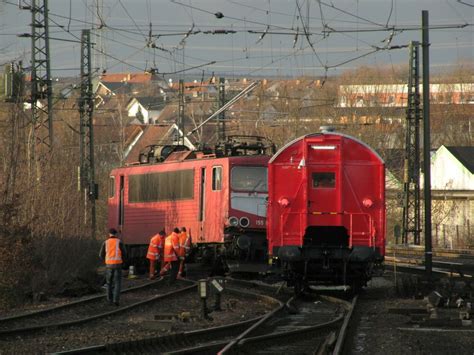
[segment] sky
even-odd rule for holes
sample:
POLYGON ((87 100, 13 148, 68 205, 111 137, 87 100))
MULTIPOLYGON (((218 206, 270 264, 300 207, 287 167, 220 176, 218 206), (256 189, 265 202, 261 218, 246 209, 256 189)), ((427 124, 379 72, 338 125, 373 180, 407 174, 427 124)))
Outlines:
MULTIPOLYGON (((92 29, 93 67, 98 72, 144 71, 153 68, 166 77, 177 78, 183 74, 241 76, 316 76, 333 75, 362 66, 395 66, 408 64, 408 43, 421 40, 422 9, 428 11, 430 30, 430 70, 449 70, 463 63, 472 63, 474 58, 474 0, 49 0, 51 68, 53 77, 78 76, 80 64, 80 45, 81 29, 92 29)), ((31 58, 31 39, 18 37, 17 34, 30 33, 31 11, 19 9, 18 4, 29 5, 34 0, 0 0, 0 64, 21 59, 27 68, 31 58)), ((45 0, 35 0, 41 4, 45 0)))

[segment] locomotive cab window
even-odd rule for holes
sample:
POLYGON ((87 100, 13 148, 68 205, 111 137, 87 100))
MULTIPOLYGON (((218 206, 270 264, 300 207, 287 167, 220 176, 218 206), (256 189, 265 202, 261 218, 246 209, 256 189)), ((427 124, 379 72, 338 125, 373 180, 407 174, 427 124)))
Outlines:
POLYGON ((115 176, 110 176, 109 179, 109 191, 108 196, 109 198, 113 198, 115 195, 115 176))
POLYGON ((214 191, 218 191, 222 190, 222 167, 218 166, 214 167, 213 166, 212 175, 212 190, 214 191))
POLYGON ((231 174, 231 188, 234 190, 248 191, 255 192, 268 192, 267 173, 267 167, 243 166, 237 166, 232 169, 231 174))
POLYGON ((312 184, 313 188, 335 188, 335 173, 329 172, 320 172, 318 173, 312 173, 312 184))

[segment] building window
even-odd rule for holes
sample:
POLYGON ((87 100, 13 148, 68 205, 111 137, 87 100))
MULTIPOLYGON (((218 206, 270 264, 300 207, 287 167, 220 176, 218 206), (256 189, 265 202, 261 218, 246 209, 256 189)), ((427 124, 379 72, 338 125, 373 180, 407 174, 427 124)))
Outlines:
POLYGON ((395 104, 395 97, 394 95, 390 95, 388 98, 388 100, 387 104, 390 106, 394 106, 395 104))
POLYGON ((370 97, 370 101, 369 106, 372 107, 377 107, 379 106, 379 102, 378 97, 377 95, 371 95, 370 97))
POLYGON ((113 198, 115 195, 115 176, 110 176, 109 179, 109 187, 108 196, 109 198, 113 198))
POLYGON ((312 182, 313 188, 334 188, 335 186, 335 173, 331 172, 326 172, 322 173, 312 173, 312 182))
POLYGON ((341 95, 340 102, 340 106, 342 107, 346 107, 347 105, 347 98, 344 94, 342 97, 341 95))
POLYGON ((217 167, 213 167, 212 174, 212 190, 215 191, 220 191, 222 188, 222 167, 218 166, 217 167))

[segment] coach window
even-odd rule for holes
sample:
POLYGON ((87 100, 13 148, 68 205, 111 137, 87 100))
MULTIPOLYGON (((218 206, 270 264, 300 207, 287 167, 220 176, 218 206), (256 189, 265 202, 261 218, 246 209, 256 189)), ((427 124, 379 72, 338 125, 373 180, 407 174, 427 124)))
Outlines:
POLYGON ((115 195, 115 176, 110 176, 109 179, 109 192, 108 196, 109 198, 113 198, 115 195))
POLYGON ((213 166, 212 175, 212 190, 214 191, 218 191, 222 189, 222 167, 218 166, 214 167, 213 166))
POLYGON ((326 172, 322 173, 312 173, 312 180, 313 188, 334 188, 335 186, 335 173, 329 172, 326 172))

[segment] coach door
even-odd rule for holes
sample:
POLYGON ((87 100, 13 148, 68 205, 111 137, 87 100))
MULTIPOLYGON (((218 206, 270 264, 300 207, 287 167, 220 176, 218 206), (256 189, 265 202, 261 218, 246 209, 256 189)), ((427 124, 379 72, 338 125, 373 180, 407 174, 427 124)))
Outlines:
POLYGON ((309 167, 308 172, 308 206, 310 212, 329 213, 337 212, 339 207, 339 197, 337 194, 337 174, 336 169, 332 169, 316 167, 309 167))
POLYGON ((306 161, 307 179, 308 213, 308 225, 333 225, 340 224, 341 218, 340 212, 341 206, 340 184, 341 182, 339 158, 340 153, 339 144, 326 144, 322 142, 315 142, 307 145, 306 161))

